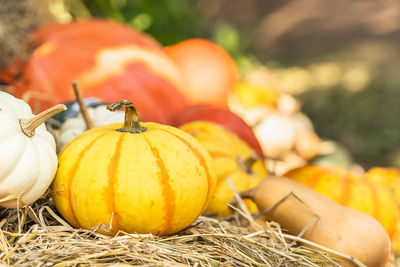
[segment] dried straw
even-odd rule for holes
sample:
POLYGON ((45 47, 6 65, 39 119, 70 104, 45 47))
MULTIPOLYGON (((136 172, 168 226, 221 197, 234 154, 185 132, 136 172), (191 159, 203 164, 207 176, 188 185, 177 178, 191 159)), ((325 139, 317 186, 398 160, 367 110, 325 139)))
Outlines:
MULTIPOLYGON (((50 197, 46 196, 31 206, 15 210, 5 209, 0 212, 0 245, 1 251, 0 258, 3 263, 20 266, 109 266, 116 265, 169 266, 335 266, 334 262, 326 256, 309 248, 300 246, 294 247, 288 246, 285 237, 291 236, 284 234, 277 223, 271 223, 265 228, 260 228, 256 231, 251 227, 251 223, 241 215, 247 213, 238 209, 234 215, 227 219, 214 218, 202 216, 188 228, 174 235, 163 237, 155 236, 151 234, 123 234, 113 237, 102 235, 93 230, 74 229, 59 216, 50 197)), ((107 228, 101 224, 100 228, 107 228)))

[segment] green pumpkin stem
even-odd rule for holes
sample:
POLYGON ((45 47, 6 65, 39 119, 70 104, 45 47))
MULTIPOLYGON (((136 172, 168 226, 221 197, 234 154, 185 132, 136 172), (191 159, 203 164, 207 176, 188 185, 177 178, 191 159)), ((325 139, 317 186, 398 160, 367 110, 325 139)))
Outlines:
POLYGON ((107 105, 107 109, 111 111, 115 111, 120 109, 122 108, 126 108, 124 126, 121 128, 117 129, 117 131, 124 132, 136 133, 140 133, 145 131, 148 129, 147 128, 140 125, 140 119, 134 104, 129 101, 125 100, 121 100, 111 105, 107 105))
POLYGON ((33 118, 29 119, 21 119, 19 120, 22 132, 27 136, 30 137, 34 136, 36 128, 48 119, 58 113, 67 109, 65 105, 63 104, 58 104, 34 116, 33 118))

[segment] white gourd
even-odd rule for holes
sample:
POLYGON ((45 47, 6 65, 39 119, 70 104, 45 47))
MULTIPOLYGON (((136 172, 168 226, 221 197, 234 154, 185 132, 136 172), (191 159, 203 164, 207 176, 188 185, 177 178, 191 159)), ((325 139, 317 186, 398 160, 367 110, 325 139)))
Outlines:
POLYGON ((254 131, 257 138, 263 150, 264 155, 271 158, 278 158, 284 155, 292 149, 294 145, 296 134, 294 126, 290 116, 285 115, 276 113, 266 117, 264 120, 254 127, 254 131))
MULTIPOLYGON (((86 127, 87 127, 81 113, 77 117, 71 118, 66 120, 61 127, 59 136, 57 139, 57 145, 60 150, 67 144, 82 133, 87 130, 86 127)), ((124 112, 120 111, 116 112, 110 112, 106 109, 106 105, 100 105, 94 108, 88 108, 88 113, 93 123, 94 127, 102 126, 114 123, 124 123, 124 112)))
POLYGON ((7 208, 15 208, 30 204, 35 201, 43 195, 51 183, 56 173, 58 162, 54 137, 47 130, 43 122, 50 117, 67 108, 63 105, 58 105, 35 116, 32 113, 31 109, 27 103, 7 93, 0 91, 0 200, 0 206, 7 208))

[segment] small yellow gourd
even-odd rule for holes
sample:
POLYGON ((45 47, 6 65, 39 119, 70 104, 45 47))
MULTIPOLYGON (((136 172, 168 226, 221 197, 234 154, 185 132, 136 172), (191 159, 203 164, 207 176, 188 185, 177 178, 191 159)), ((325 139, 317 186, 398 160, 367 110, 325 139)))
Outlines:
MULTIPOLYGON (((238 191, 246 190, 251 188, 257 186, 260 181, 268 175, 261 159, 257 158, 256 153, 242 140, 229 130, 215 123, 207 121, 193 121, 180 126, 180 128, 194 136, 212 156, 214 165, 217 173, 218 179, 216 189, 214 194, 207 209, 207 213, 216 213, 222 216, 232 215, 232 211, 228 205, 234 194, 227 180, 229 177, 238 191)), ((252 212, 258 211, 253 203, 249 200, 248 207, 252 212)))

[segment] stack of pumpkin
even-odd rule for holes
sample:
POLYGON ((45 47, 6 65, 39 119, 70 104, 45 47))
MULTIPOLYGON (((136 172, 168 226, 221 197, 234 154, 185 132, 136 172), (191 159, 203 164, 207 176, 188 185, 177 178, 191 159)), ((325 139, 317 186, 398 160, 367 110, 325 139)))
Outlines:
MULTIPOLYGON (((313 158, 318 152, 319 139, 313 131, 311 122, 301 113, 297 102, 289 96, 240 82, 238 71, 232 58, 221 48, 208 40, 192 39, 164 48, 151 37, 118 24, 99 20, 92 20, 46 26, 35 32, 31 41, 35 48, 27 62, 15 62, 0 75, 9 85, 9 93, 28 102, 30 106, 42 112, 34 117, 26 103, 6 93, 0 93, 0 122, 6 126, 1 129, 0 158, 0 193, 3 207, 16 207, 29 204, 42 195, 55 177, 51 187, 52 196, 61 215, 75 227, 90 228, 102 224, 110 227, 102 233, 113 235, 122 232, 152 233, 163 235, 174 233, 188 226, 203 212, 225 216, 233 213, 228 204, 234 195, 230 181, 238 191, 252 193, 243 196, 250 211, 281 223, 290 233, 299 234, 316 243, 359 259, 369 266, 378 266, 387 260, 389 250, 388 235, 381 224, 385 227, 390 236, 394 236, 398 219, 397 207, 390 192, 346 171, 314 166, 308 166, 288 172, 287 176, 313 187, 315 192, 292 180, 269 177, 264 162, 265 157, 281 160, 291 154, 306 160, 313 158), (73 80, 78 81, 83 97, 96 97, 95 106, 80 117, 74 117, 73 103, 69 103, 70 110, 59 114, 57 142, 62 149, 57 159, 55 141, 41 123, 65 107, 55 104, 74 100, 75 96, 71 86, 73 80), (306 206, 305 210, 299 208, 299 203, 280 201, 292 192, 306 206), (262 105, 248 112, 248 102, 256 102, 263 98, 262 105), (117 112, 124 107, 126 112, 111 117, 106 109, 117 112), (314 218, 319 218, 314 225, 307 226, 314 218), (271 110, 267 105, 268 100, 275 108, 271 110), (365 213, 377 218, 380 224, 365 213), (363 214, 343 206, 360 210, 363 214)), ((83 114, 84 110, 83 100, 78 98, 83 114)), ((296 165, 280 169, 281 174, 296 165)))

